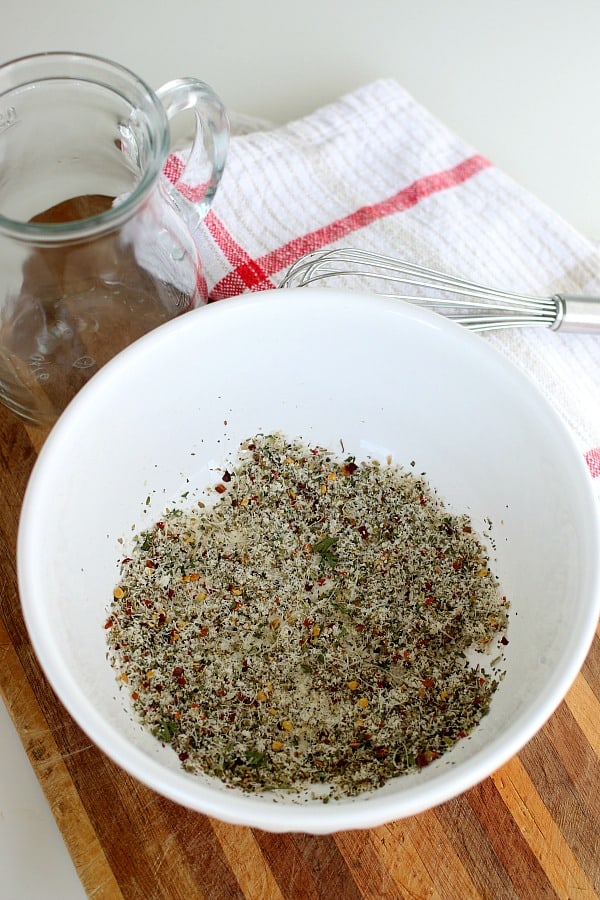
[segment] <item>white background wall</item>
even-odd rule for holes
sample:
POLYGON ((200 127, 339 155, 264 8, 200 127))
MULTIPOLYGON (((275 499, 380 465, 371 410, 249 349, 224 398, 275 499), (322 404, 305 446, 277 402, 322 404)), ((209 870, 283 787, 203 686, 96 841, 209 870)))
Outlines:
POLYGON ((600 149, 600 0, 328 0, 307 0, 296 4, 280 0, 183 0, 156 4, 143 0, 6 0, 0 19, 0 60, 43 49, 74 49, 106 55, 130 67, 155 87, 178 75, 197 75, 212 84, 229 108, 281 122, 304 113, 354 87, 381 76, 394 76, 439 118, 588 235, 600 239, 600 198, 598 192, 600 149))

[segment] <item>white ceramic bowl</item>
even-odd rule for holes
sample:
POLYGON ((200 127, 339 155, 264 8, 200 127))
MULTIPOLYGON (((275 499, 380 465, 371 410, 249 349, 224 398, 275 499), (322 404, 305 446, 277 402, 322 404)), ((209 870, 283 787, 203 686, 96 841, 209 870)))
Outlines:
POLYGON ((520 750, 557 707, 583 663, 595 629, 600 607, 598 518, 588 472, 565 427, 533 385, 480 338, 439 317, 394 300, 328 289, 278 291, 249 295, 189 313, 146 336, 115 358, 79 393, 52 431, 32 474, 23 507, 18 546, 19 582, 25 617, 35 651, 48 678, 66 708, 97 745, 132 775, 174 801, 223 820, 275 831, 291 830, 318 833, 373 826, 424 810, 454 796, 482 780, 520 750), (495 570, 511 603, 505 678, 492 700, 491 711, 472 735, 419 773, 398 778, 373 793, 330 803, 273 802, 272 796, 251 796, 183 771, 176 756, 132 721, 125 692, 118 691, 106 654, 104 621, 132 529, 146 527, 160 518, 165 506, 215 480, 211 470, 253 433, 272 429, 337 449, 342 438, 346 452, 415 463, 455 512, 468 512, 483 533, 487 517, 493 522, 495 570))

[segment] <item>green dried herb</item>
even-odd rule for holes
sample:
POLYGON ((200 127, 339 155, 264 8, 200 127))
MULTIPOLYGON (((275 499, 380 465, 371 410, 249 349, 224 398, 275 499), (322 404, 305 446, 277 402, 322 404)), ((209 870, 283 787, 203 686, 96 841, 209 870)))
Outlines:
POLYGON ((163 743, 171 743, 179 730, 179 727, 175 721, 167 719, 159 722, 152 730, 155 737, 163 743))
POLYGON ((314 551, 320 555, 322 562, 326 563, 331 566, 336 566, 339 560, 332 548, 339 540, 338 536, 329 536, 317 542, 314 546, 314 551))

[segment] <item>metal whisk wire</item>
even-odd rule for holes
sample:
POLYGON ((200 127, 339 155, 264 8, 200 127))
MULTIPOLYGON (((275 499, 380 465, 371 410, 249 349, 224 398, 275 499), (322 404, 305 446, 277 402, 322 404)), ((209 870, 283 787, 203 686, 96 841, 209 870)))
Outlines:
POLYGON ((474 331, 522 327, 541 327, 577 331, 600 332, 600 298, 559 295, 548 297, 521 294, 494 288, 391 257, 352 248, 343 248, 306 254, 290 267, 279 287, 299 287, 342 276, 362 277, 402 288, 411 288, 415 291, 404 292, 397 289, 376 291, 384 295, 406 300, 423 307, 428 307, 474 331))

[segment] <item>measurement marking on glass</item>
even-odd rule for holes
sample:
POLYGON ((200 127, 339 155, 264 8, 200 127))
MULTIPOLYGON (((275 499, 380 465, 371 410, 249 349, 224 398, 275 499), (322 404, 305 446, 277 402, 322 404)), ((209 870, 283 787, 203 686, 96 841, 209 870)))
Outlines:
POLYGON ((15 107, 12 106, 0 111, 0 132, 5 130, 13 126, 19 122, 17 111, 15 107))

